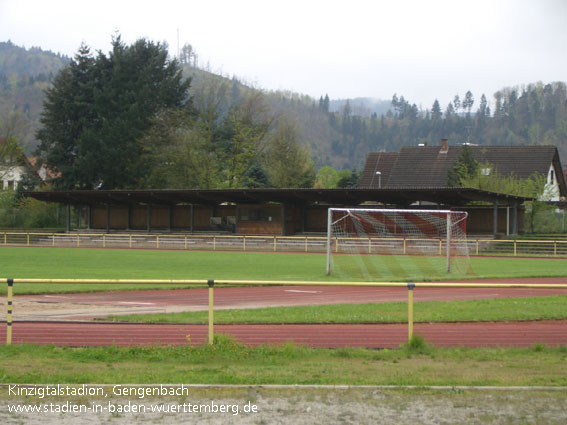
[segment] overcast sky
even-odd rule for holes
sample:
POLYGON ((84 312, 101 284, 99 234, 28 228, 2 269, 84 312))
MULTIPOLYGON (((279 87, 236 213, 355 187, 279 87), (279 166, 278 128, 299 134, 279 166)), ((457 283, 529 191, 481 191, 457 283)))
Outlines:
POLYGON ((567 81, 567 0, 341 0, 276 0, 204 0, 194 1, 152 0, 123 1, 119 0, 0 0, 0 41, 8 41, 27 47, 35 46, 72 56, 83 41, 96 50, 109 51, 112 36, 117 30, 128 44, 141 37, 168 42, 171 54, 176 54, 178 45, 191 44, 199 55, 201 65, 209 64, 211 70, 237 76, 261 88, 271 90, 291 90, 318 98, 326 93, 332 98, 373 97, 390 100, 394 92, 425 108, 430 108, 436 97, 444 107, 458 93, 462 98, 467 90, 471 90, 477 102, 483 92, 490 98, 495 91, 503 87, 538 82, 567 81))

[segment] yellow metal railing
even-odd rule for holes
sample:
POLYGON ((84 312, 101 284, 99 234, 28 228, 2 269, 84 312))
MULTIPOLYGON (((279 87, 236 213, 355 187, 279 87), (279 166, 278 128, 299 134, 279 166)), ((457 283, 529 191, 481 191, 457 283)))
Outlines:
MULTIPOLYGON (((0 246, 48 246, 52 247, 154 249, 203 250, 296 252, 326 252, 326 237, 316 236, 230 235, 196 234, 186 235, 164 234, 138 234, 134 233, 122 234, 90 233, 32 233, 2 232, 0 236, 0 246)), ((434 239, 414 238, 339 238, 332 239, 332 251, 338 253, 355 251, 362 253, 393 253, 403 255, 419 252, 421 255, 426 250, 434 255, 443 255, 446 245, 446 240, 441 238, 434 239)), ((536 256, 567 257, 567 240, 502 240, 469 238, 458 243, 468 245, 469 255, 536 256)))
POLYGON ((13 304, 13 285, 18 284, 104 284, 115 285, 119 284, 154 285, 179 285, 198 284, 208 286, 208 344, 213 344, 214 328, 214 289, 215 285, 267 286, 271 285, 284 286, 349 286, 372 287, 406 287, 408 291, 408 341, 413 337, 414 314, 413 309, 414 305, 413 294, 415 289, 424 287, 435 288, 522 288, 545 289, 567 289, 567 284, 533 283, 529 284, 521 283, 510 283, 506 284, 489 282, 481 283, 466 283, 462 282, 452 283, 412 282, 405 283, 401 282, 328 282, 306 281, 287 281, 283 280, 273 281, 241 280, 228 280, 224 279, 214 280, 149 280, 127 279, 25 279, 14 278, 16 279, 0 279, 0 283, 6 283, 8 287, 7 297, 6 344, 10 346, 12 342, 13 304))

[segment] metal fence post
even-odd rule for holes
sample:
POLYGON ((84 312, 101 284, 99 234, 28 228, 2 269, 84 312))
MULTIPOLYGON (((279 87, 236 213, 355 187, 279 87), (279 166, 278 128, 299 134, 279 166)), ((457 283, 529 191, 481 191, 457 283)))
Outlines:
POLYGON ((12 345, 12 317, 13 309, 12 311, 13 305, 13 279, 7 279, 7 286, 8 284, 7 293, 7 317, 6 324, 7 328, 6 333, 6 345, 12 345))
POLYGON ((413 307, 413 290, 415 287, 415 283, 412 282, 407 284, 408 292, 408 342, 412 340, 413 334, 413 324, 414 320, 413 307))
POLYGON ((214 305, 214 280, 208 280, 209 292, 209 299, 208 322, 208 344, 211 345, 214 343, 214 319, 213 315, 214 305))

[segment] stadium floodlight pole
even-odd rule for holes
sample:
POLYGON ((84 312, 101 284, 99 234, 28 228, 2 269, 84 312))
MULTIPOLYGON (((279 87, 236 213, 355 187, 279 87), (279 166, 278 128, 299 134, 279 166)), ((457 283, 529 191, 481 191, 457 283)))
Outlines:
POLYGON ((327 253, 326 270, 326 274, 330 276, 330 270, 331 248, 331 241, 332 219, 332 209, 330 208, 328 209, 327 226, 327 253))

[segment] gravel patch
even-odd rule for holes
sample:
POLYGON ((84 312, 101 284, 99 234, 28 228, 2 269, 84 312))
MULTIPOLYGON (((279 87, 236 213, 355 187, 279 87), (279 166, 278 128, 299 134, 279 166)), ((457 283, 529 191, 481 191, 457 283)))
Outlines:
POLYGON ((9 424, 51 425, 84 424, 196 424, 288 424, 301 425, 324 424, 393 424, 397 425, 484 424, 512 425, 529 423, 550 425, 567 423, 567 409, 565 402, 567 391, 495 390, 474 391, 452 390, 439 390, 351 388, 347 389, 279 388, 248 387, 250 388, 193 389, 188 397, 181 398, 147 399, 116 397, 91 400, 84 399, 66 400, 62 399, 42 401, 42 403, 63 406, 69 402, 92 407, 96 404, 108 408, 112 403, 117 411, 77 413, 19 413, 9 412, 9 406, 29 404, 40 405, 32 396, 27 399, 6 396, 0 399, 0 423, 9 424), (183 412, 183 406, 216 406, 217 412, 183 412), (232 407, 222 407, 237 405, 240 413, 235 414, 232 407), (144 405, 145 413, 134 412, 134 405, 140 411, 144 405), (151 412, 157 406, 161 406, 161 412, 151 412), (171 409, 181 409, 176 413, 171 413, 171 409))

